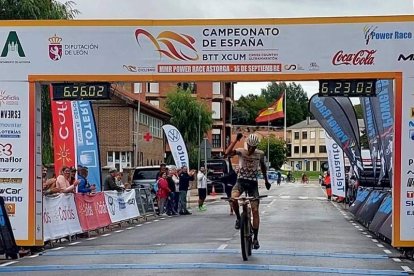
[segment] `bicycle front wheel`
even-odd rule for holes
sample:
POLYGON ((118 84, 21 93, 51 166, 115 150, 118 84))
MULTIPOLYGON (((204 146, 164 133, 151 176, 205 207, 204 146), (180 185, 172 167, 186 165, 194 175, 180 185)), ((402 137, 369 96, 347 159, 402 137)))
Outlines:
POLYGON ((247 216, 244 212, 241 216, 240 225, 240 231, 241 247, 242 257, 244 261, 248 261, 248 256, 252 254, 250 253, 249 255, 249 250, 251 253, 251 246, 250 227, 247 216))

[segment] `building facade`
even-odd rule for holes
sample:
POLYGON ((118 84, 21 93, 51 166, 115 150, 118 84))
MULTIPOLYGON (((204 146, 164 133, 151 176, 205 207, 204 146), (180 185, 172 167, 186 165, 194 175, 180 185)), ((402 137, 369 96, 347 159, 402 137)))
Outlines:
POLYGON ((211 152, 213 156, 222 156, 230 140, 232 128, 231 125, 232 108, 234 97, 234 83, 228 82, 188 82, 184 83, 178 82, 162 82, 160 83, 123 83, 117 84, 125 90, 136 95, 141 95, 142 99, 161 110, 165 110, 165 102, 168 93, 175 92, 178 88, 182 88, 188 90, 200 101, 205 102, 212 112, 213 125, 212 130, 207 133, 208 140, 212 147, 211 152))
MULTIPOLYGON (((287 139, 288 151, 287 162, 294 170, 303 171, 321 171, 321 164, 328 161, 325 139, 326 132, 316 120, 310 120, 309 118, 287 128, 287 139)), ((358 122, 360 130, 364 129, 364 123, 362 119, 359 119, 358 122)))
POLYGON ((112 94, 110 100, 92 102, 99 140, 100 148, 100 158, 102 167, 115 167, 120 170, 127 168, 139 166, 160 164, 164 160, 165 154, 165 141, 163 132, 161 127, 169 120, 170 116, 169 114, 146 102, 139 99, 137 95, 126 91, 115 85, 112 88, 112 94), (138 125, 138 113, 140 118, 138 125))

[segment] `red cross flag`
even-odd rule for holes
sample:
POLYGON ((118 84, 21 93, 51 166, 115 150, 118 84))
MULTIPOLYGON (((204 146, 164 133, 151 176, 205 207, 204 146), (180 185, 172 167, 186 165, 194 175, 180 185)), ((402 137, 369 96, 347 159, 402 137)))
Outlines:
POLYGON ((143 137, 146 142, 151 142, 153 137, 150 132, 147 132, 143 137))

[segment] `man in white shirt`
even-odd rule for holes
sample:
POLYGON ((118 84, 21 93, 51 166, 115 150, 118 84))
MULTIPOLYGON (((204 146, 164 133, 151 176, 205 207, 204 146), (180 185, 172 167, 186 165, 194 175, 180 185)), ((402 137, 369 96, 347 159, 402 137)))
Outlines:
POLYGON ((205 211, 207 210, 205 206, 204 207, 204 202, 206 198, 207 192, 207 178, 205 174, 205 169, 204 167, 200 167, 200 169, 197 175, 197 185, 199 198, 198 203, 199 205, 198 210, 201 211, 205 211))

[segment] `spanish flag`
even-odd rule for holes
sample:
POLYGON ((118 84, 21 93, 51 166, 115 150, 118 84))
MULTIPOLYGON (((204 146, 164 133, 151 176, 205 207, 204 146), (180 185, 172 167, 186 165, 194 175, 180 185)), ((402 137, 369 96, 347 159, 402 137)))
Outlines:
POLYGON ((256 123, 272 121, 276 119, 282 118, 284 117, 283 106, 283 101, 284 93, 282 93, 280 97, 273 104, 267 108, 260 110, 258 117, 255 119, 256 123))

